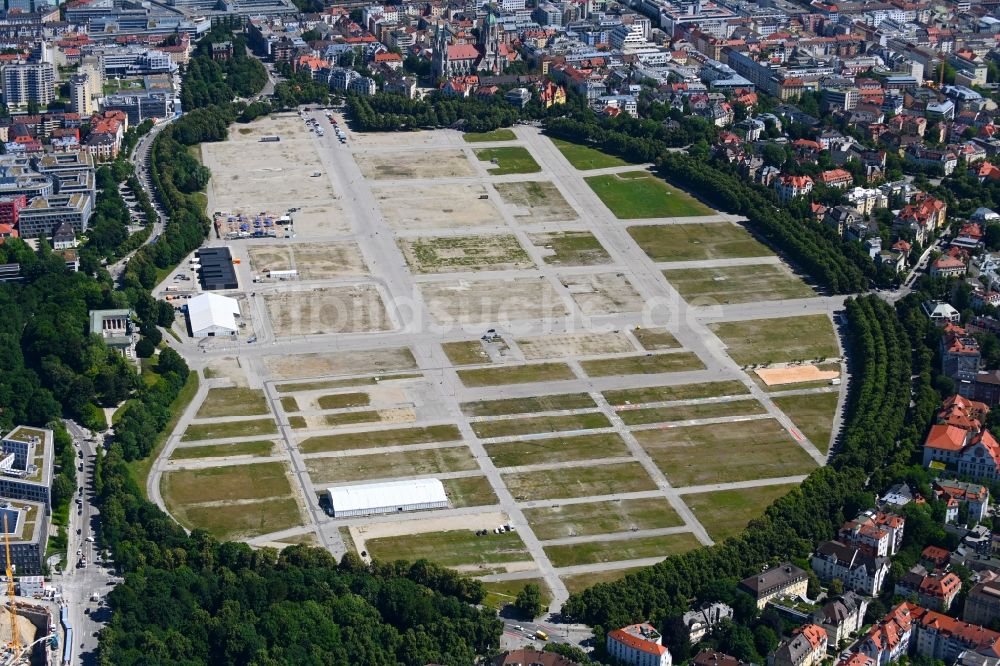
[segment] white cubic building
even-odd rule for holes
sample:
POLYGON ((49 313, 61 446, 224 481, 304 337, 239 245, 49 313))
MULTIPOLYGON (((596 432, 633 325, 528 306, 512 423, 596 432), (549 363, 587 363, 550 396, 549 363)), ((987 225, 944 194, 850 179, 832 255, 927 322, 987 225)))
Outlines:
POLYGON ((328 488, 327 492, 332 512, 335 517, 346 517, 445 508, 449 506, 442 482, 435 478, 431 478, 334 487, 328 488))
POLYGON ((236 319, 240 314, 239 304, 235 299, 212 293, 204 293, 189 300, 187 304, 187 312, 189 325, 192 336, 198 338, 204 337, 235 336, 239 330, 236 319))

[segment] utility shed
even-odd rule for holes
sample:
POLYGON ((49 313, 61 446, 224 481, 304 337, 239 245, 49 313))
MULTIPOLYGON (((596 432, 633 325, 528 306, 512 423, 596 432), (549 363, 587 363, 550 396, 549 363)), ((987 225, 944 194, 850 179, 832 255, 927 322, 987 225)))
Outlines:
POLYGON ((327 488, 328 495, 334 517, 344 517, 443 508, 448 508, 448 502, 442 482, 435 478, 431 478, 335 487, 327 488))
POLYGON ((187 313, 191 336, 198 338, 230 335, 235 336, 238 330, 236 319, 240 314, 238 302, 234 299, 211 293, 205 293, 190 299, 187 304, 187 313))

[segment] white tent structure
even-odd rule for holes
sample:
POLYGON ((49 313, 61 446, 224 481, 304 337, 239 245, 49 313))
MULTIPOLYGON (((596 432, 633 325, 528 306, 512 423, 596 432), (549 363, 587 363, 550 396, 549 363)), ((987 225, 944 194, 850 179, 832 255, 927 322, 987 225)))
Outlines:
POLYGON ((435 478, 430 478, 335 487, 327 488, 331 508, 335 517, 345 517, 442 508, 448 508, 448 501, 442 482, 435 478))
POLYGON ((239 304, 235 299, 212 293, 204 293, 189 300, 187 304, 187 310, 188 320, 192 336, 198 338, 218 336, 235 336, 238 330, 236 319, 240 314, 239 304))

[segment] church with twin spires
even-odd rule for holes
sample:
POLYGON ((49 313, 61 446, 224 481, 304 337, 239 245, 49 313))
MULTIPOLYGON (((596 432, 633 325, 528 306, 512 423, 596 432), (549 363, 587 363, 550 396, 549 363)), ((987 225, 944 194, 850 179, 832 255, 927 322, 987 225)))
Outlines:
POLYGON ((448 78, 473 75, 481 72, 496 75, 503 73, 514 52, 501 40, 502 32, 497 15, 492 7, 487 7, 486 15, 481 22, 477 43, 454 43, 455 37, 449 25, 439 26, 436 32, 432 66, 434 75, 441 78, 448 78))

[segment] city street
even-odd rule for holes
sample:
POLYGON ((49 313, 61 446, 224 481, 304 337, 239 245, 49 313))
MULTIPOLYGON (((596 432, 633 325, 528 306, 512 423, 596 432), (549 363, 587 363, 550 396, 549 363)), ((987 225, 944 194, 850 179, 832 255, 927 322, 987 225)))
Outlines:
POLYGON ((116 579, 113 570, 95 562, 100 549, 99 538, 99 510, 93 503, 93 476, 95 450, 101 440, 94 441, 90 432, 71 421, 66 421, 67 429, 74 440, 75 449, 84 457, 77 457, 78 463, 82 465, 82 471, 78 470, 78 494, 70 506, 66 569, 61 574, 52 576, 52 584, 62 590, 64 604, 69 608, 70 622, 74 630, 76 644, 74 650, 83 664, 96 663, 97 633, 108 618, 108 610, 102 607, 103 599, 112 588, 112 582, 116 579), (90 599, 94 593, 100 594, 102 601, 96 602, 90 599), (86 566, 77 566, 86 557, 86 566))

